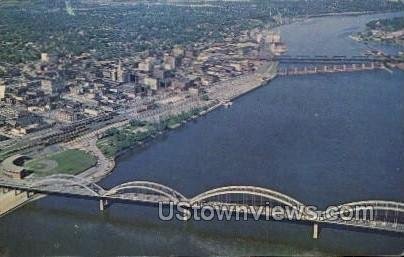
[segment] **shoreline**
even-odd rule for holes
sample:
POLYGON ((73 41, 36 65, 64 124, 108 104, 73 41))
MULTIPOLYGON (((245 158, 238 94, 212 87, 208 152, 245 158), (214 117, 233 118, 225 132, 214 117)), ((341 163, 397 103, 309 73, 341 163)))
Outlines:
MULTIPOLYGON (((401 39, 404 34, 404 27, 402 26, 403 18, 402 16, 396 16, 388 18, 377 18, 373 19, 366 23, 366 25, 364 29, 349 36, 351 39, 364 44, 386 44, 396 46, 400 48, 404 47, 404 41, 401 39)), ((402 11, 396 13, 403 13, 402 11)))
MULTIPOLYGON (((404 47, 404 43, 401 43, 394 39, 381 39, 372 36, 368 38, 365 38, 358 34, 353 34, 348 37, 357 42, 359 42, 365 44, 371 43, 376 44, 380 44, 391 45, 399 47, 404 47)), ((359 33, 362 33, 366 31, 363 31, 359 33)))
POLYGON ((367 11, 363 11, 361 12, 352 12, 328 13, 314 15, 310 15, 306 17, 309 18, 326 17, 330 17, 347 16, 354 16, 369 15, 381 13, 389 13, 387 12, 367 11))
POLYGON ((400 10, 398 11, 371 11, 353 12, 328 13, 313 15, 303 16, 299 16, 299 18, 311 18, 330 17, 349 16, 356 16, 369 15, 380 14, 397 13, 404 12, 404 10, 400 10))
MULTIPOLYGON (((79 137, 69 142, 58 144, 66 149, 82 149, 96 157, 97 157, 97 165, 77 175, 93 182, 100 182, 114 172, 116 166, 122 156, 139 147, 139 145, 133 145, 126 149, 119 152, 112 158, 106 157, 96 145, 98 138, 98 134, 112 127, 121 127, 130 122, 129 121, 125 121, 113 124, 79 137)), ((212 91, 213 95, 221 91, 226 91, 226 86, 232 88, 233 84, 240 83, 239 91, 229 95, 225 95, 225 100, 233 101, 267 84, 277 76, 276 72, 271 73, 268 68, 262 72, 256 71, 251 74, 245 74, 233 79, 216 83, 207 89, 214 89, 216 86, 218 92, 212 91), (244 87, 240 84, 246 84, 244 87)), ((291 24, 292 23, 299 23, 311 18, 333 17, 340 16, 348 16, 369 15, 381 13, 387 13, 385 12, 347 12, 343 13, 332 13, 316 15, 296 17, 291 23, 277 26, 278 27, 291 24)), ((0 216, 5 215, 9 212, 30 202, 46 196, 44 195, 34 195, 34 196, 18 204, 7 212, 0 214, 0 216)), ((217 100, 218 96, 215 103, 206 110, 200 113, 195 119, 219 108, 223 103, 217 100)), ((156 137, 160 136, 160 134, 142 141, 142 145, 149 142, 153 142, 156 137)), ((165 135, 176 127, 162 132, 165 135)), ((184 123, 180 123, 178 127, 182 127, 184 123)))
MULTIPOLYGON (((174 128, 170 128, 153 137, 148 138, 140 142, 140 145, 136 144, 131 146, 126 149, 120 151, 112 158, 108 158, 102 152, 101 154, 107 159, 111 162, 112 167, 104 172, 99 171, 92 174, 87 174, 88 170, 83 172, 79 174, 79 176, 95 178, 94 182, 99 182, 105 178, 113 172, 120 157, 121 157, 131 151, 137 149, 146 143, 150 143, 157 137, 164 134, 164 135, 171 131, 181 127, 189 121, 186 120, 174 128)), ((218 82, 213 85, 208 89, 210 89, 218 85, 226 84, 230 83, 233 84, 238 82, 236 81, 242 81, 248 78, 254 77, 262 80, 255 83, 247 88, 236 94, 229 96, 227 100, 233 101, 265 85, 269 83, 277 76, 276 72, 271 74, 268 69, 261 73, 269 72, 270 73, 268 77, 263 76, 260 72, 256 71, 251 74, 245 74, 233 79, 225 81, 218 82)), ((311 18, 333 17, 344 16, 354 16, 369 15, 391 13, 398 13, 404 11, 387 12, 367 11, 362 12, 352 12, 330 13, 321 14, 315 15, 303 16, 295 17, 295 20, 290 23, 286 24, 279 25, 274 28, 292 24, 293 23, 299 23, 311 18)), ((200 117, 206 115, 210 112, 215 110, 225 104, 219 102, 210 107, 206 110, 202 111, 198 116, 191 120, 196 120, 200 117)), ((120 126, 112 126, 115 127, 120 127, 125 125, 123 124, 120 126)), ((126 124, 129 122, 125 122, 126 124)))
MULTIPOLYGON (((186 120, 178 124, 178 126, 171 128, 169 128, 155 136, 152 136, 140 142, 140 145, 136 144, 131 146, 126 149, 119 151, 113 158, 114 165, 112 169, 107 173, 102 176, 100 176, 98 182, 105 178, 112 173, 116 165, 120 158, 129 152, 137 149, 147 143, 152 143, 157 137, 161 136, 166 135, 170 132, 182 127, 191 120, 196 120, 202 116, 206 115, 215 110, 225 105, 222 101, 213 105, 205 110, 200 112, 196 117, 186 120)), ((236 78, 236 79, 229 81, 221 81, 215 85, 225 83, 223 84, 231 83, 232 85, 236 82, 234 80, 239 81, 243 81, 250 76, 254 76, 262 81, 253 84, 248 87, 237 94, 231 95, 228 99, 229 101, 233 101, 264 86, 269 84, 272 80, 276 78, 277 74, 273 71, 274 63, 271 63, 271 68, 264 71, 268 77, 264 78, 263 74, 259 74, 259 72, 255 72, 254 74, 246 74, 236 78)), ((277 67, 277 64, 274 65, 277 67)))
MULTIPOLYGON (((77 175, 93 182, 97 182, 101 181, 111 174, 114 171, 118 161, 123 155, 139 147, 138 145, 134 145, 116 154, 113 158, 109 158, 104 155, 96 145, 98 134, 112 127, 121 127, 130 122, 128 120, 110 125, 85 135, 80 136, 69 142, 58 144, 66 149, 82 149, 97 157, 97 165, 77 175), (106 166, 100 167, 99 162, 106 166), (88 139, 88 143, 84 141, 88 139)), ((216 93, 222 93, 219 91, 226 91, 226 87, 234 89, 233 84, 239 83, 243 84, 235 93, 226 95, 224 99, 232 101, 237 99, 271 82, 275 78, 277 74, 268 70, 261 72, 256 71, 251 74, 245 74, 233 79, 216 83, 207 89, 213 89, 218 86, 218 92, 212 92, 213 96, 216 93)), ((296 17, 296 19, 290 23, 278 26, 276 27, 302 22, 310 18, 315 18, 341 16, 350 16, 380 14, 390 12, 362 12, 356 13, 348 12, 346 13, 339 13, 300 17, 296 17)), ((30 198, 17 205, 1 215, 2 216, 32 201, 34 201, 46 196, 47 195, 35 195, 30 198)), ((216 102, 205 111, 201 112, 195 119, 219 108, 224 103, 216 99, 216 102)), ((157 137, 151 137, 143 141, 146 142, 151 142, 157 137)), ((177 128, 173 128, 161 133, 164 134, 177 128)), ((182 127, 182 123, 177 127, 182 127)))
MULTIPOLYGON (((191 120, 196 120, 200 117, 205 115, 225 105, 226 103, 235 100, 261 87, 269 84, 277 75, 276 71, 277 63, 267 63, 262 65, 263 70, 239 76, 233 79, 216 83, 210 87, 214 91, 208 93, 214 100, 207 101, 205 105, 206 109, 188 119, 181 122, 176 126, 160 132, 156 135, 148 137, 140 142, 120 151, 112 158, 105 156, 102 152, 96 145, 99 134, 113 127, 118 128, 123 126, 129 123, 129 121, 125 121, 107 126, 98 130, 74 139, 66 143, 58 144, 64 149, 76 149, 83 150, 96 157, 97 161, 96 165, 76 175, 95 183, 100 182, 113 172, 120 157, 144 144, 153 142, 157 137, 166 135, 170 132, 182 127, 191 120), (224 96, 227 102, 218 100, 224 96), (238 84, 239 87, 234 88, 234 84, 238 84), (226 94, 221 94, 223 90, 226 94), (236 91, 229 90, 231 88, 236 91)), ((19 197, 14 197, 14 191, 7 192, 13 196, 9 199, 8 206, 1 210, 0 217, 2 217, 24 205, 48 196, 46 195, 34 195, 26 198, 26 193, 19 197)), ((0 196, 4 198, 8 197, 7 193, 0 196)), ((149 117, 142 120, 147 120, 149 117)))

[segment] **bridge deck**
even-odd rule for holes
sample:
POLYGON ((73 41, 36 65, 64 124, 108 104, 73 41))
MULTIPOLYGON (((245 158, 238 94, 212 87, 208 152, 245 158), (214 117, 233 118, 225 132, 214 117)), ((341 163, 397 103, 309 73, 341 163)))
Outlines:
MULTIPOLYGON (((176 191, 160 184, 144 181, 136 181, 122 184, 109 190, 104 189, 99 186, 80 177, 67 175, 58 175, 36 180, 28 181, 0 179, 0 188, 40 194, 99 200, 101 204, 99 208, 103 209, 104 203, 108 203, 119 202, 137 204, 168 205, 172 204, 175 205, 180 203, 190 207, 201 208, 205 206, 218 206, 218 209, 230 211, 234 213, 246 212, 251 215, 258 214, 254 212, 265 205, 271 201, 275 203, 279 206, 291 207, 293 209, 298 210, 301 215, 292 217, 292 220, 298 221, 356 227, 394 232, 404 233, 404 203, 378 200, 349 203, 339 206, 366 208, 371 207, 375 212, 374 219, 365 218, 361 219, 356 218, 347 221, 343 219, 341 212, 332 219, 325 219, 325 212, 320 212, 316 219, 310 218, 305 211, 299 211, 306 206, 300 202, 284 194, 268 189, 249 186, 238 186, 224 187, 211 190, 189 199, 176 191), (235 196, 242 196, 243 203, 238 202, 239 198, 235 196), (232 205, 235 209, 229 209, 232 205)), ((267 215, 266 211, 258 215, 267 215)))

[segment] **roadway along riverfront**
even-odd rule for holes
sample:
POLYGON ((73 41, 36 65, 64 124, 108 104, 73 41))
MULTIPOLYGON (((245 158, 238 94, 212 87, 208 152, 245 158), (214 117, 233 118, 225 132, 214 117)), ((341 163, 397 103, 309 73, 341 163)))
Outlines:
MULTIPOLYGON (((79 175, 94 182, 99 181, 107 176, 112 171, 115 166, 115 160, 111 158, 107 158, 96 145, 98 138, 108 129, 121 127, 127 125, 131 120, 135 119, 152 122, 157 122, 170 116, 189 111, 195 108, 208 108, 200 114, 204 114, 215 109, 223 104, 224 100, 228 101, 240 96, 262 85, 276 76, 276 63, 269 62, 264 65, 256 72, 248 74, 226 81, 212 85, 209 89, 209 101, 202 101, 199 96, 186 98, 173 104, 142 112, 138 112, 139 107, 150 100, 146 99, 138 104, 115 117, 111 116, 104 118, 99 118, 96 120, 80 121, 79 124, 86 124, 83 130, 82 125, 78 125, 79 129, 74 128, 76 125, 71 125, 67 127, 63 127, 55 132, 49 132, 45 131, 40 134, 28 135, 24 140, 20 139, 14 140, 15 143, 7 146, 12 149, 23 149, 39 145, 50 144, 49 140, 66 149, 81 149, 88 152, 97 158, 97 164, 79 175)), ((13 210, 31 201, 39 199, 45 196, 40 194, 30 198, 15 197, 15 202, 8 207, 1 210, 0 215, 4 215, 13 210)))

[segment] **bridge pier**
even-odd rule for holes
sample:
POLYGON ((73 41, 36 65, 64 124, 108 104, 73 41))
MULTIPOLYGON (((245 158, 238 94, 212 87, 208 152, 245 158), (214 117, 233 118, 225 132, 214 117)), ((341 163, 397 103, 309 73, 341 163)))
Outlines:
POLYGON ((3 187, 2 188, 2 193, 4 194, 10 191, 10 189, 3 187))
POLYGON ((317 223, 314 223, 313 226, 313 239, 318 239, 319 237, 319 227, 317 223))
POLYGON ((32 195, 33 197, 34 193, 29 192, 31 191, 26 191, 26 196, 28 199, 31 198, 32 195))
POLYGON ((105 211, 103 210, 107 209, 108 205, 109 205, 108 201, 105 199, 100 199, 99 201, 99 205, 100 211, 105 211))

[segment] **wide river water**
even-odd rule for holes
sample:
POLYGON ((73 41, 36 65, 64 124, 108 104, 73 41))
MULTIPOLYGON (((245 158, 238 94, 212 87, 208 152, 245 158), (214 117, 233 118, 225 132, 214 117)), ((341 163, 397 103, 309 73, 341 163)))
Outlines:
MULTIPOLYGON (((404 201, 404 109, 404 72, 396 70, 391 73, 385 71, 278 78, 268 84, 236 100, 231 108, 217 110, 159 139, 145 147, 129 153, 119 159, 114 172, 100 184, 107 187, 133 180, 147 180, 161 183, 178 190, 187 196, 192 196, 212 188, 228 185, 255 185, 273 189, 291 196, 305 203, 321 207, 359 200, 378 199, 404 201)), ((312 227, 303 224, 261 221, 163 222, 158 219, 158 209, 151 207, 115 204, 102 214, 98 209, 98 202, 54 197, 48 197, 27 205, 0 219, 0 256, 69 255, 228 255, 333 254, 398 254, 404 251, 404 235, 322 227, 319 240, 312 240, 312 227)), ((287 43, 290 55, 357 55, 370 48, 347 37, 352 33, 363 30, 366 23, 374 18, 396 16, 401 14, 383 14, 354 17, 329 17, 317 18, 280 28, 283 39, 287 43)), ((397 53, 398 47, 386 45, 371 46, 392 53, 397 53)))

